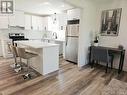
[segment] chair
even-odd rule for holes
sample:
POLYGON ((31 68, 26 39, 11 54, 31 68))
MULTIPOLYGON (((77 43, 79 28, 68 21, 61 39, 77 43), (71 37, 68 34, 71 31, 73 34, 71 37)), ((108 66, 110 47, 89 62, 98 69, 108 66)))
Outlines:
POLYGON ((16 73, 17 72, 21 71, 21 64, 20 66, 21 62, 21 58, 20 61, 20 65, 17 61, 18 54, 15 46, 11 45, 9 46, 11 51, 13 54, 14 60, 15 58, 15 63, 10 66, 15 69, 16 73))
MULTIPOLYGON (((111 67, 112 69, 113 61, 113 57, 110 56, 107 49, 100 47, 92 47, 91 50, 91 57, 92 61, 93 61, 105 62, 106 64, 106 74, 107 72, 109 63, 111 63, 111 67)), ((93 67, 94 62, 93 62, 91 66, 93 67)))
POLYGON ((16 47, 18 54, 19 57, 27 60, 27 72, 24 76, 23 74, 24 79, 29 78, 31 78, 31 75, 30 72, 31 74, 30 69, 29 59, 33 58, 34 57, 39 56, 37 54, 33 54, 33 53, 26 52, 24 48, 16 47))
POLYGON ((8 48, 9 52, 12 52, 10 47, 11 45, 11 43, 6 44, 8 45, 8 48))

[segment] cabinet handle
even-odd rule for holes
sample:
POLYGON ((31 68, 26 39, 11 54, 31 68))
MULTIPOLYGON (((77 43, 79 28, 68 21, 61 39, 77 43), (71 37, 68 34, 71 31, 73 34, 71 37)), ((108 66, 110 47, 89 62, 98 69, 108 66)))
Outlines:
POLYGON ((68 27, 66 27, 66 47, 68 43, 68 36, 67 38, 68 34, 68 27))
POLYGON ((31 29, 33 29, 33 26, 31 26, 31 29))

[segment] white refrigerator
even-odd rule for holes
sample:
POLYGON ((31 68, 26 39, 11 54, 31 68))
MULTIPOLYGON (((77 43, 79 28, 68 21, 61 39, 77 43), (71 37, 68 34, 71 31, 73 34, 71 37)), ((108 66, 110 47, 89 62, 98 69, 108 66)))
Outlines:
POLYGON ((78 47, 79 33, 79 20, 70 20, 72 21, 68 21, 68 23, 66 31, 66 43, 65 54, 65 58, 66 60, 71 62, 76 63, 78 62, 78 47))

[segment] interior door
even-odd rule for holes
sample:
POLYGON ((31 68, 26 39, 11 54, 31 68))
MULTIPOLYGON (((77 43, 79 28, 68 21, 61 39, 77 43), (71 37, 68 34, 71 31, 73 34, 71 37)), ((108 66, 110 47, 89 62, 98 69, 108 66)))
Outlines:
POLYGON ((67 37, 66 49, 66 53, 65 56, 66 60, 71 61, 77 63, 78 56, 77 58, 78 54, 78 37, 67 37))

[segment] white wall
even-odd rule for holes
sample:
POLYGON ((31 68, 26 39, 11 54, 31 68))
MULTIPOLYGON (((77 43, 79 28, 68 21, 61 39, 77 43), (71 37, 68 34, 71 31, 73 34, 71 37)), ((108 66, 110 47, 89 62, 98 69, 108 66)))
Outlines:
MULTIPOLYGON (((107 36, 101 36, 100 39, 99 43, 104 46, 107 46, 118 47, 118 45, 123 45, 126 50, 127 50, 127 4, 127 0, 113 0, 105 2, 98 6, 98 15, 97 22, 96 26, 97 24, 96 31, 100 32, 98 31, 100 31, 100 27, 101 23, 100 24, 101 20, 101 14, 102 10, 113 9, 118 8, 122 8, 122 12, 120 25, 119 34, 117 37, 107 36)), ((127 71, 127 51, 126 52, 124 66, 124 70, 127 71)), ((118 68, 118 64, 116 64, 117 63, 119 62, 118 58, 117 61, 116 59, 114 63, 116 63, 115 64, 116 66, 114 67, 118 68)))
POLYGON ((83 65, 88 63, 88 48, 90 45, 92 37, 91 38, 91 33, 94 31, 96 23, 95 24, 96 9, 93 4, 87 4, 89 5, 82 10, 82 14, 83 14, 81 18, 81 28, 79 40, 79 64, 80 62, 79 66, 83 66, 83 65))

